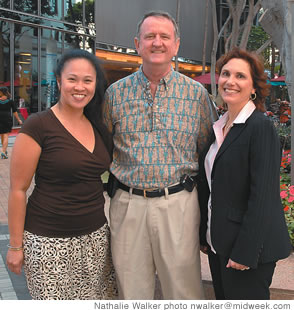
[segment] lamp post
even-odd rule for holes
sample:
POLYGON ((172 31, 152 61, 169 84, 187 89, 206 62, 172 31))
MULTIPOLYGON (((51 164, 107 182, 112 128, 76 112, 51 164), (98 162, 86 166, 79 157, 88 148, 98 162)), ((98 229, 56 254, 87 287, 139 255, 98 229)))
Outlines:
MULTIPOLYGON (((294 63, 294 40, 293 35, 291 35, 290 37, 291 43, 291 72, 291 78, 290 85, 289 94, 291 105, 292 116, 291 117, 291 184, 294 185, 294 122, 293 118, 294 106, 294 69, 293 71, 294 63)), ((288 0, 288 5, 289 11, 291 14, 291 19, 289 19, 289 23, 291 20, 291 28, 289 25, 289 30, 291 29, 292 34, 294 33, 294 0, 288 0)))

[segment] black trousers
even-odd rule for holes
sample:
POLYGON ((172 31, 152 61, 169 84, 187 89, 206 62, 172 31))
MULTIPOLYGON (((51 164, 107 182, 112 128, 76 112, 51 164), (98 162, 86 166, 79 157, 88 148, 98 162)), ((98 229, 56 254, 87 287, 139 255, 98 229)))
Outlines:
POLYGON ((257 269, 252 269, 241 271, 230 268, 226 268, 228 258, 223 257, 210 251, 209 250, 208 256, 215 294, 217 300, 223 300, 227 299, 234 300, 266 300, 270 299, 270 292, 269 288, 271 284, 274 271, 276 264, 275 262, 267 263, 258 265, 257 269))

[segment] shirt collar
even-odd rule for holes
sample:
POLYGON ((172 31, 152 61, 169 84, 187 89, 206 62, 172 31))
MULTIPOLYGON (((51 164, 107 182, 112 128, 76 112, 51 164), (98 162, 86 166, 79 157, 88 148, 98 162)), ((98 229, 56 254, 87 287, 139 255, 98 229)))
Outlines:
MULTIPOLYGON (((256 108, 255 104, 250 100, 248 102, 242 109, 239 113, 236 118, 233 122, 233 124, 241 124, 246 122, 248 118, 249 118, 256 108)), ((222 128, 226 123, 228 119, 228 112, 226 112, 221 118, 214 123, 215 126, 218 127, 222 128)))
MULTIPOLYGON (((138 78, 140 82, 143 86, 145 88, 150 88, 150 82, 148 79, 145 75, 142 69, 142 65, 141 65, 138 71, 138 78)), ((175 72, 172 66, 171 65, 171 69, 168 74, 161 79, 159 83, 159 85, 164 85, 167 90, 168 86, 172 79, 174 75, 174 71, 175 72)))
POLYGON ((249 100, 247 104, 241 110, 236 118, 233 123, 236 124, 241 124, 246 122, 248 118, 249 118, 256 108, 255 104, 251 101, 253 100, 249 100))

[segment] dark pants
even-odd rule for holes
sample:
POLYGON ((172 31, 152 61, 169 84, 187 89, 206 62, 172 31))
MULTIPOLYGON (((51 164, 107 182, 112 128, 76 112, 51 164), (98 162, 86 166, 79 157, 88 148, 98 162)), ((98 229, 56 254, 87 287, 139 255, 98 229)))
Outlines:
POLYGON ((226 268, 228 258, 223 257, 210 251, 209 252, 208 257, 216 299, 219 300, 229 299, 234 300, 265 300, 270 299, 270 292, 269 288, 271 284, 274 271, 276 264, 275 262, 267 263, 258 265, 257 269, 252 269, 241 271, 230 268, 226 268))

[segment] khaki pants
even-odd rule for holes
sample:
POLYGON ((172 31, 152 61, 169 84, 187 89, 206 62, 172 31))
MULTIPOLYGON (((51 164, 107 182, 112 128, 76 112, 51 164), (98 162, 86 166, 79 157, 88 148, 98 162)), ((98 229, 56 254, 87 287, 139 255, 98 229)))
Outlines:
POLYGON ((118 189, 115 196, 111 199, 110 210, 111 246, 114 265, 116 270, 120 299, 154 299, 155 274, 156 270, 161 284, 164 299, 204 299, 201 275, 199 241, 199 233, 200 213, 196 187, 191 194, 185 190, 178 193, 157 198, 146 198, 118 189))

